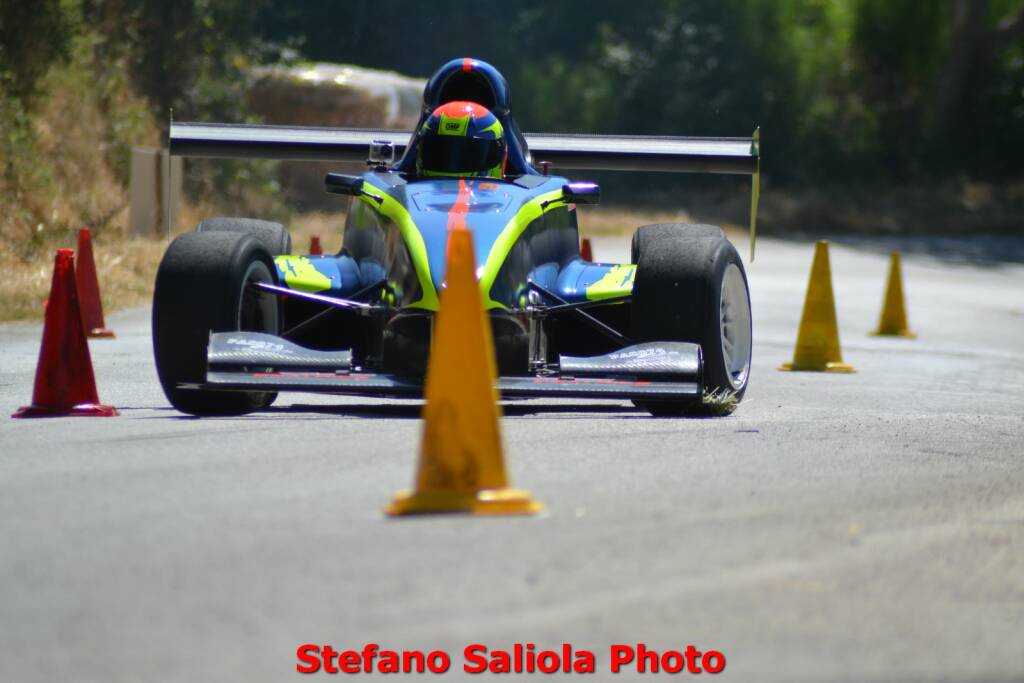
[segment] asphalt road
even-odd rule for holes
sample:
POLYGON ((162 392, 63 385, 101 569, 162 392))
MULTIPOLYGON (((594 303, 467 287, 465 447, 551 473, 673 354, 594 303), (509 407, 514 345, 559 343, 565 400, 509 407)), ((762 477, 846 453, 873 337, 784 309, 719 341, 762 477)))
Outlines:
MULTIPOLYGON (((751 277, 755 324, 755 363, 748 398, 728 419, 655 420, 623 404, 514 403, 507 406, 503 427, 512 479, 548 506, 540 518, 388 520, 380 512, 395 490, 410 485, 421 425, 417 405, 301 396, 285 397, 270 411, 244 418, 195 420, 179 415, 165 404, 152 365, 146 309, 107 317, 118 339, 91 343, 101 397, 122 411, 115 419, 10 420, 6 416, 29 400, 40 331, 34 324, 0 327, 0 681, 280 681, 296 678, 296 647, 306 641, 351 649, 373 641, 391 649, 446 649, 460 672, 463 646, 479 642, 498 649, 519 642, 555 649, 564 642, 597 653, 597 680, 607 679, 611 643, 720 650, 728 659, 721 681, 899 680, 1022 681, 1024 669, 1024 265, 988 260, 1021 250, 1019 241, 959 263, 957 247, 920 243, 903 262, 909 312, 918 341, 873 338, 887 266, 885 250, 868 245, 831 250, 845 359, 860 371, 853 375, 791 374, 774 370, 791 356, 812 250, 811 244, 762 240, 751 277)), ((594 242, 596 257, 612 261, 626 255, 626 242, 609 238, 594 242)))

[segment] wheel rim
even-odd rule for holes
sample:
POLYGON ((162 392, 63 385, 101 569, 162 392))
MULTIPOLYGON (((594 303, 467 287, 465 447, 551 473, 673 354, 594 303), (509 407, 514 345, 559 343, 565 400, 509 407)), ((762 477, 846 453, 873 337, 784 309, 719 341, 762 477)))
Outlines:
POLYGON ((737 264, 729 263, 722 280, 720 324, 723 360, 733 391, 744 387, 749 372, 752 348, 752 338, 749 294, 743 274, 737 264))
POLYGON ((249 266, 243 279, 238 308, 237 325, 236 329, 274 334, 278 333, 278 315, 276 298, 273 294, 256 290, 251 284, 259 282, 273 284, 273 278, 267 266, 261 261, 254 261, 249 266))

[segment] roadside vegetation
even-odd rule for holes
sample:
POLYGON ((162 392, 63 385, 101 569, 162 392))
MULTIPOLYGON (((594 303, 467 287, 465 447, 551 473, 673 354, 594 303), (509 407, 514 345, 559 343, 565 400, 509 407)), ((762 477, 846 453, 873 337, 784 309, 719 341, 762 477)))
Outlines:
POLYGON ((78 2, 71 0, 13 0, 0 3, 0 273, 0 320, 41 318, 50 283, 54 248, 75 246, 79 227, 88 226, 93 233, 98 270, 107 309, 142 304, 150 299, 155 268, 166 245, 160 240, 127 235, 130 148, 134 145, 160 147, 169 106, 191 106, 214 115, 237 116, 230 103, 239 101, 240 81, 232 79, 243 62, 233 63, 230 41, 212 48, 218 34, 215 21, 227 19, 201 7, 158 2, 78 2), (189 30, 176 31, 159 21, 161 12, 187 10, 189 30), (172 31, 162 38, 164 26, 172 31))
MULTIPOLYGON (((457 10, 439 12, 433 4, 387 0, 299 3, 282 0, 6 0, 0 4, 0 269, 0 320, 38 317, 47 291, 53 248, 72 245, 80 225, 92 228, 107 308, 144 303, 163 242, 126 236, 130 148, 134 145, 160 146, 171 108, 181 120, 254 121, 245 106, 246 74, 252 65, 306 60, 351 63, 424 77, 446 59, 471 54, 498 64, 513 84, 516 115, 526 130, 731 135, 762 127, 764 187, 761 222, 765 232, 857 231, 895 233, 936 231, 1024 233, 1024 21, 1024 0, 651 0, 640 7, 610 0, 580 3, 523 0, 496 11, 492 3, 456 2, 457 10)), ((687 180, 688 191, 664 176, 616 177, 607 194, 615 209, 588 213, 586 228, 597 234, 685 214, 701 220, 742 224, 748 196, 733 180, 687 180), (633 215, 638 196, 649 215, 633 215)), ((291 219, 297 248, 305 248, 313 231, 323 234, 326 248, 337 249, 337 215, 298 215, 278 197, 272 165, 228 163, 188 178, 178 224, 211 213, 235 213, 260 202, 251 212, 291 219)))

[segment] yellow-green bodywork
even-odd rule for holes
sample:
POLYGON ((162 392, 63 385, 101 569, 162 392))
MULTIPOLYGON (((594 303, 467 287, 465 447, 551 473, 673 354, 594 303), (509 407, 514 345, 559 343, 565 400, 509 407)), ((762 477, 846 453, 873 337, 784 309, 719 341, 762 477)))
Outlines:
POLYGON ((560 189, 536 197, 525 203, 500 232, 488 255, 480 276, 480 285, 486 309, 507 307, 491 298, 491 291, 497 276, 516 242, 531 223, 545 213, 557 207, 565 207, 560 201, 563 193, 560 189))
MULTIPOLYGON (((616 298, 631 295, 635 265, 591 263, 580 258, 576 211, 564 189, 567 179, 556 177, 540 177, 524 182, 494 181, 487 178, 462 178, 458 179, 420 178, 410 181, 392 175, 368 173, 349 213, 342 250, 338 257, 346 289, 336 291, 339 296, 380 281, 399 309, 438 310, 446 280, 449 231, 466 227, 473 235, 475 269, 485 310, 506 311, 523 308, 531 283, 568 302, 616 298)), ((305 287, 324 281, 312 272, 306 277, 305 287)), ((324 273, 331 274, 324 264, 315 263, 324 273)), ((299 273, 285 273, 286 277, 298 279, 299 273)))
POLYGON ((636 270, 636 266, 632 264, 613 265, 601 279, 586 287, 586 299, 591 300, 597 300, 624 296, 632 294, 634 277, 636 270))
POLYGON ((316 268, 307 256, 278 256, 274 259, 280 273, 283 277, 286 285, 293 289, 313 293, 323 292, 332 288, 332 281, 330 277, 316 268))
POLYGON ((413 220, 408 210, 386 192, 385 188, 379 188, 379 193, 373 197, 362 195, 358 198, 392 221, 397 227, 408 249, 421 289, 422 294, 419 299, 409 304, 410 307, 435 311, 440 307, 437 292, 431 278, 426 246, 422 234, 413 220))

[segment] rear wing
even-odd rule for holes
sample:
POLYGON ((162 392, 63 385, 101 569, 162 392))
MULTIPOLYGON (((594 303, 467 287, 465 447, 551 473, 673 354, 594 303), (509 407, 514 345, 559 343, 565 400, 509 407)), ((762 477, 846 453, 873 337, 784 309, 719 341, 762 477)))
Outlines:
MULTIPOLYGON (((725 138, 553 134, 524 134, 532 163, 545 162, 558 169, 734 174, 752 175, 751 190, 750 247, 753 262, 760 179, 759 129, 750 138, 725 138)), ((394 159, 402 155, 411 137, 410 130, 301 127, 258 125, 189 123, 172 122, 170 129, 170 155, 177 156, 211 158, 257 158, 302 161, 366 162, 371 156, 371 147, 377 150, 390 148, 394 159)))

